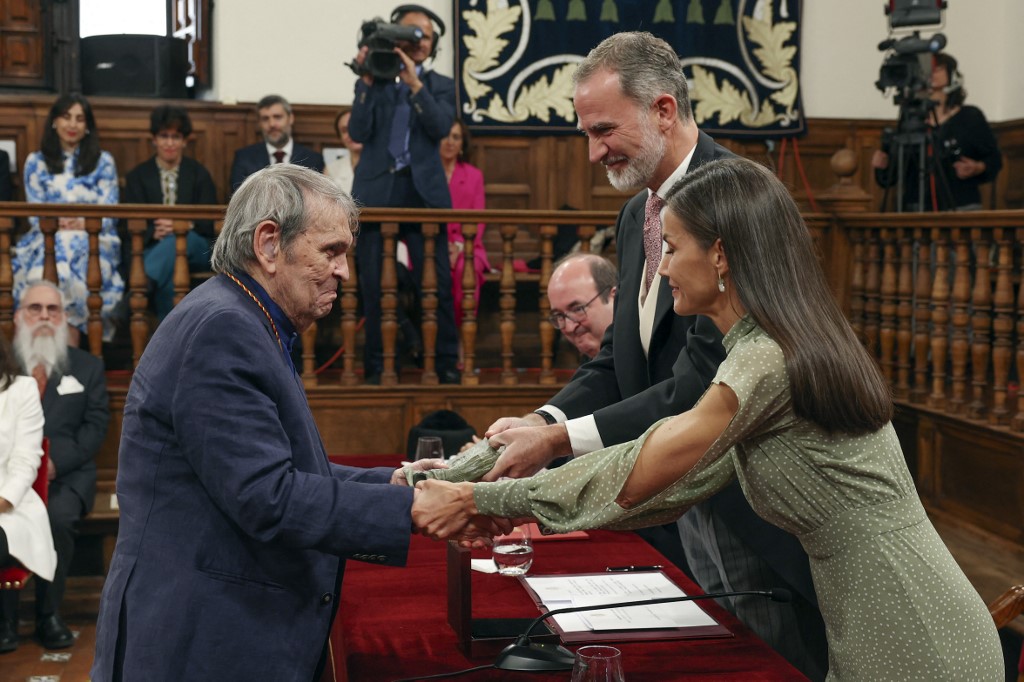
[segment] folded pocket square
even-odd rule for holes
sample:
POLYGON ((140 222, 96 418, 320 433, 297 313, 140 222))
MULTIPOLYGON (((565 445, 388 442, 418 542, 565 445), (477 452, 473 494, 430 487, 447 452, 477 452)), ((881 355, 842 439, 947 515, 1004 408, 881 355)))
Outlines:
POLYGON ((72 394, 84 392, 85 388, 74 376, 66 375, 62 377, 62 378, 57 388, 57 393, 62 396, 72 394))

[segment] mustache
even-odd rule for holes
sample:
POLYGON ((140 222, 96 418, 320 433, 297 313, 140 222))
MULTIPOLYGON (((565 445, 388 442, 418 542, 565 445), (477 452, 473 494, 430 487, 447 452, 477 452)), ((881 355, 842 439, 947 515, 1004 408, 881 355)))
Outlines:
POLYGON ((629 158, 623 155, 612 157, 607 157, 602 159, 601 163, 606 166, 621 162, 627 161, 629 158))

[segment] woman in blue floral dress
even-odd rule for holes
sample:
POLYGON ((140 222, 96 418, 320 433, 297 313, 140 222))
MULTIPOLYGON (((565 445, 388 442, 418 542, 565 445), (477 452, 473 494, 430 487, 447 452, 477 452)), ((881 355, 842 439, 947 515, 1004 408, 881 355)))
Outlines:
MULTIPOLYGON (((79 95, 63 95, 55 102, 46 120, 40 150, 27 156, 24 171, 25 198, 29 203, 116 204, 119 199, 118 174, 111 154, 100 150, 93 112, 87 100, 79 95)), ((59 283, 67 301, 67 319, 72 327, 84 331, 88 318, 87 300, 88 242, 84 219, 80 217, 62 217, 56 234, 55 251, 59 283)), ((113 312, 124 293, 124 282, 118 270, 121 250, 115 220, 104 217, 99 240, 102 283, 101 287, 104 340, 110 340, 114 333, 113 312)), ((14 277, 14 296, 16 303, 27 286, 43 276, 44 242, 37 218, 30 218, 30 230, 16 243, 13 263, 14 277)))

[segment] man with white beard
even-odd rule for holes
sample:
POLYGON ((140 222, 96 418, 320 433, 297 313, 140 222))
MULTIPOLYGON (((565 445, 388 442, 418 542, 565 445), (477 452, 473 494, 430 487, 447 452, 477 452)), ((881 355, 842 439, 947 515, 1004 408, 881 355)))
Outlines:
POLYGON ((109 420, 109 405, 103 361, 86 352, 67 345, 68 329, 62 292, 49 281, 40 281, 30 286, 23 295, 15 319, 14 350, 22 369, 39 383, 45 422, 43 435, 49 439, 49 458, 48 462, 49 496, 47 506, 57 559, 57 568, 53 583, 36 578, 36 633, 45 648, 54 649, 70 647, 74 640, 71 633, 59 616, 67 575, 74 549, 76 523, 92 508, 96 491, 96 468, 94 458, 105 437, 109 420))

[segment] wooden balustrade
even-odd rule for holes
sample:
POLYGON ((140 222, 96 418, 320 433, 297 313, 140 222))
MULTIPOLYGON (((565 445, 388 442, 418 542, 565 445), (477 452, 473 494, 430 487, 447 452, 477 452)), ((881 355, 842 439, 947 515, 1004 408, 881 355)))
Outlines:
MULTIPOLYGON (((1024 432, 1024 398, 1018 386, 1024 365, 1024 296, 1021 285, 1024 212, 1006 211, 969 214, 811 214, 808 223, 830 280, 856 332, 880 366, 899 402, 1010 432, 1024 432), (833 234, 842 236, 842 250, 829 243, 833 234)), ((538 383, 556 383, 555 331, 547 321, 546 287, 553 267, 553 239, 560 225, 576 223, 583 251, 598 228, 614 222, 614 214, 603 212, 516 211, 424 211, 365 209, 361 220, 381 225, 384 256, 382 286, 383 386, 395 386, 403 380, 398 371, 399 291, 396 261, 400 223, 419 222, 423 227, 425 264, 434 263, 435 236, 451 221, 460 224, 466 245, 473 245, 481 222, 500 239, 500 252, 491 256, 501 273, 486 280, 497 287, 497 310, 477 310, 472 248, 466 248, 463 276, 461 343, 464 387, 481 383, 480 370, 497 369, 496 382, 510 386, 520 383, 523 350, 539 360, 538 383), (512 260, 540 254, 540 274, 518 274, 512 260), (519 309, 526 281, 537 285, 529 324, 519 309), (490 355, 480 355, 481 333, 496 335, 500 350, 490 355), (535 324, 537 342, 527 349, 517 345, 517 333, 531 335, 535 324), (491 329, 480 326, 485 317, 491 329)), ((176 243, 175 301, 184 296, 192 282, 185 253, 189 221, 203 219, 221 222, 223 207, 75 206, 75 213, 83 215, 89 242, 88 298, 90 350, 101 354, 99 233, 103 216, 124 219, 123 235, 130 240, 128 303, 132 364, 137 363, 156 322, 148 312, 147 283, 143 268, 143 238, 147 220, 159 215, 173 218, 176 243)), ((54 246, 59 217, 68 207, 0 203, 0 330, 11 335, 13 313, 11 256, 17 221, 38 214, 46 251, 44 273, 55 279, 54 246)), ((345 351, 340 370, 329 383, 359 385, 357 290, 352 253, 348 254, 351 277, 340 287, 340 339, 345 351)), ((438 312, 437 277, 431 266, 422 272, 422 313, 423 371, 415 375, 424 386, 438 383, 436 359, 438 312)), ((305 386, 325 385, 315 369, 316 326, 305 334, 301 371, 305 386)))

